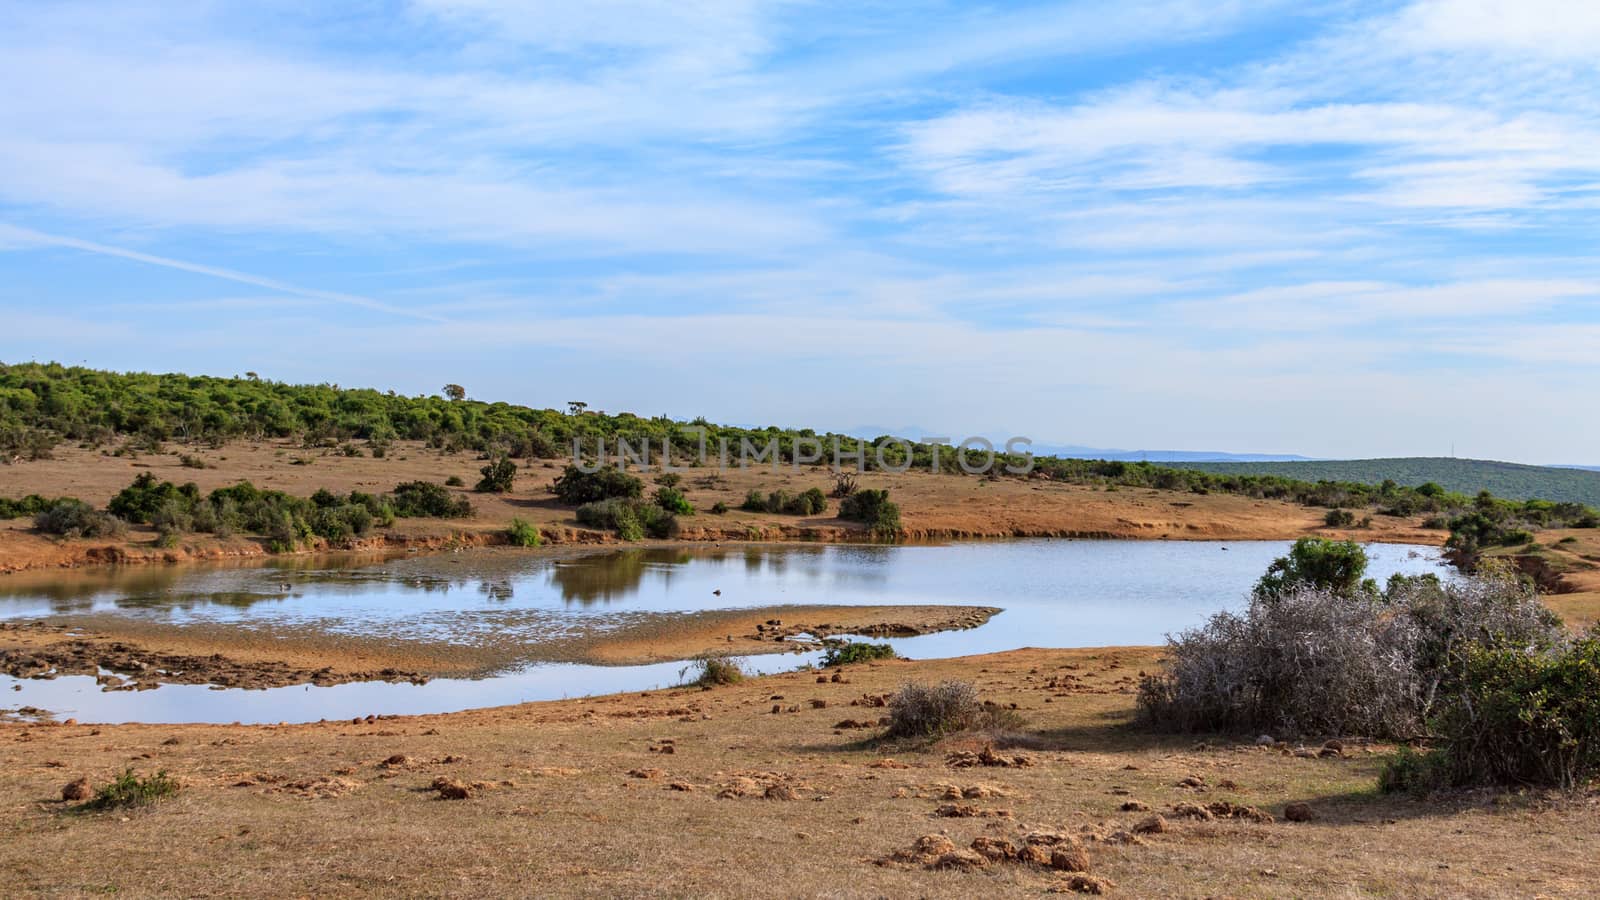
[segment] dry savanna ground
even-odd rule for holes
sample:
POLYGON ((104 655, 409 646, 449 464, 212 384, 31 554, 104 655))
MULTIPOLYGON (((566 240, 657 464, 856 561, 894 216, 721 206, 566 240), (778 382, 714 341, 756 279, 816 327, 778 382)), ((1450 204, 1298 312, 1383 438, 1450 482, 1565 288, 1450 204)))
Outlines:
POLYGON ((1318 740, 1263 748, 1254 741, 1155 736, 1132 729, 1134 679, 1157 661, 1151 649, 1027 650, 962 660, 870 663, 835 672, 779 675, 706 691, 687 688, 422 717, 272 727, 0 725, 0 874, 8 895, 171 895, 776 896, 907 897, 1032 896, 1081 888, 1122 896, 1590 896, 1600 865, 1590 850, 1600 831, 1593 801, 1506 793, 1426 802, 1380 796, 1373 790, 1383 748, 1318 740), (951 678, 974 680, 985 698, 1016 709, 1025 724, 1003 735, 958 735, 930 745, 879 743, 880 699, 905 681, 951 678), (165 768, 183 783, 174 799, 141 808, 88 813, 60 800, 63 786, 84 776, 98 786, 130 765, 143 775, 165 768))
MULTIPOLYGON (((1499 791, 1423 801, 1378 795, 1375 782, 1388 748, 1330 736, 1200 737, 1150 734, 1133 726, 1136 678, 1160 664, 1155 648, 1030 650, 952 660, 896 661, 758 678, 706 691, 684 688, 419 717, 389 717, 277 727, 128 725, 0 721, 0 881, 5 895, 756 896, 955 897, 1097 891, 1119 896, 1588 896, 1600 867, 1588 849, 1600 833, 1593 800, 1499 791), (935 742, 883 742, 884 699, 905 682, 962 678, 1021 719, 1003 732, 954 735, 935 742), (103 786, 128 767, 145 776, 165 769, 182 784, 175 797, 149 806, 93 811, 62 798, 68 783, 103 786)), ((1276 502, 1129 489, 1111 492, 1038 480, 863 475, 864 486, 889 487, 912 537, 1064 535, 1173 539, 1286 539, 1325 531, 1318 511, 1276 502)), ((66 449, 54 460, 0 467, 0 494, 72 494, 101 505, 141 471, 211 489, 243 479, 305 496, 316 489, 381 491, 410 479, 475 481, 481 460, 403 445, 384 460, 313 454, 288 445, 242 444, 195 452, 210 468, 183 468, 174 454, 125 459, 66 449)), ((259 679, 275 665, 300 670, 335 664, 337 679, 395 663, 426 672, 497 663, 359 639, 249 646, 224 635, 167 631, 137 636, 136 651, 199 656, 227 647, 221 661, 259 679)), ((835 519, 706 512, 719 499, 735 507, 749 489, 828 487, 826 471, 686 472, 685 487, 701 513, 685 522, 685 540, 863 539, 860 528, 835 519)), ((522 469, 510 495, 471 495, 479 514, 468 522, 402 521, 382 544, 417 547, 490 543, 514 516, 538 523, 559 553, 608 537, 584 531, 544 490, 559 468, 540 461, 522 469)), ((146 530, 119 544, 44 539, 18 520, 0 526, 0 570, 39 569, 5 578, 96 578, 97 569, 61 573, 59 566, 261 556, 257 542, 196 537, 176 550, 158 550, 146 530)), ((709 641, 734 639, 741 653, 771 639, 764 609, 626 631, 584 651, 626 661, 684 655, 709 641)), ((1541 534, 1542 553, 1573 589, 1551 600, 1570 619, 1600 608, 1600 547, 1589 533, 1541 534)), ((938 616, 985 617, 983 609, 784 609, 784 628, 859 627, 890 615, 935 628, 938 616)), ((4 640, 33 654, 73 639, 114 644, 128 636, 68 635, 49 623, 11 627, 4 640)), ((1381 519, 1357 538, 1436 543, 1443 537, 1410 521, 1381 519)), ((93 666, 104 648, 72 648, 93 666)))
MULTIPOLYGON (((97 450, 61 448, 53 459, 0 466, 0 496, 70 495, 101 506, 143 471, 178 483, 192 481, 207 491, 243 480, 306 497, 316 490, 383 492, 404 481, 461 478, 478 514, 468 521, 402 520, 368 544, 423 546, 496 543, 513 517, 536 524, 556 543, 609 541, 613 537, 579 527, 572 509, 557 503, 547 488, 561 468, 556 461, 522 462, 513 492, 499 495, 471 493, 483 462, 471 453, 443 453, 412 442, 397 444, 384 459, 346 457, 329 450, 306 451, 290 442, 236 442, 219 449, 173 446, 170 453, 117 458, 97 450), (204 461, 208 469, 187 468, 179 460, 184 453, 204 461)), ((989 538, 1039 536, 1171 539, 1279 540, 1315 533, 1394 542, 1441 543, 1445 534, 1420 528, 1419 520, 1378 517, 1371 528, 1343 533, 1323 528, 1322 511, 1282 502, 1140 489, 1106 490, 1021 477, 986 478, 918 473, 861 475, 862 487, 888 488, 901 509, 907 537, 914 539, 989 538)), ((748 490, 832 488, 832 474, 823 467, 763 469, 691 469, 683 474, 683 486, 699 513, 682 519, 684 540, 865 540, 866 527, 834 517, 835 505, 824 515, 804 517, 738 511, 748 490), (708 512, 720 500, 733 509, 722 516, 708 512)), ((31 532, 27 519, 0 522, 0 572, 109 562, 174 561, 264 554, 261 543, 242 536, 222 541, 194 534, 172 549, 155 548, 153 530, 135 528, 126 542, 54 540, 31 532)))

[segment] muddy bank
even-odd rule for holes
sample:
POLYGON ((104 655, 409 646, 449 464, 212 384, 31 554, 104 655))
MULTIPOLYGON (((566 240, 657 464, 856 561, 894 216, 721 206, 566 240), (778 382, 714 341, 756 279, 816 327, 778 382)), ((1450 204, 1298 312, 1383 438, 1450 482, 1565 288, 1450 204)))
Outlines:
POLYGON ((297 685, 327 686, 362 681, 426 683, 431 677, 478 677, 527 663, 552 662, 622 666, 681 660, 709 654, 751 655, 816 649, 815 638, 844 634, 910 636, 982 626, 999 608, 958 606, 810 607, 776 606, 755 609, 717 610, 694 613, 637 613, 615 627, 595 627, 530 643, 511 642, 464 645, 443 641, 350 638, 306 628, 245 629, 214 625, 177 626, 110 616, 86 616, 26 623, 0 623, 0 673, 18 678, 95 677, 105 691, 152 689, 163 683, 256 689, 297 685))
POLYGON ((357 681, 427 683, 428 675, 394 668, 362 669, 308 668, 280 660, 232 658, 220 652, 200 655, 162 651, 101 634, 85 633, 66 625, 43 623, 0 623, 0 673, 17 678, 50 679, 65 676, 93 676, 103 691, 153 690, 163 684, 201 684, 224 688, 258 689, 303 684, 326 686, 357 681))

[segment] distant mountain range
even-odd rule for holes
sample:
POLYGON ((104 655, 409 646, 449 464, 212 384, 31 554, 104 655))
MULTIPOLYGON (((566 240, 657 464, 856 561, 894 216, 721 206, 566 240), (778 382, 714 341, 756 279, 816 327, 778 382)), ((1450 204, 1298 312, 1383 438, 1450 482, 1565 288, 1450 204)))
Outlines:
MULTIPOLYGON (((1065 458, 1096 459, 1131 462, 1146 461, 1154 463, 1199 462, 1273 462, 1306 461, 1311 458, 1297 455, 1238 453, 1218 451, 1160 450, 1136 450, 1101 448, 1077 445, 1062 445, 1035 443, 1030 448, 1035 456, 1055 456, 1065 458)), ((884 426, 866 425, 845 430, 841 433, 865 439, 888 435, 914 440, 922 440, 936 433, 917 426, 888 427, 884 426)), ((953 440, 963 439, 968 436, 945 435, 953 440)), ((996 440, 997 448, 1004 443, 1000 440, 996 440)))

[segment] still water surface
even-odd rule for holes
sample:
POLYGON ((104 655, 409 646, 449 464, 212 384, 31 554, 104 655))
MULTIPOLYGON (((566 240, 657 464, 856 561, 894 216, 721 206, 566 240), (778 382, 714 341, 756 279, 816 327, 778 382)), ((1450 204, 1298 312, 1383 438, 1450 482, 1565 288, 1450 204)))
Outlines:
MULTIPOLYGON (((483 646, 528 646, 551 636, 612 628, 640 614, 794 604, 876 605, 967 604, 1005 609, 978 629, 890 640, 902 655, 919 659, 1028 648, 1159 644, 1168 633, 1199 624, 1213 611, 1240 606, 1250 587, 1287 543, 1028 540, 908 546, 803 546, 614 551, 560 561, 501 552, 414 557, 348 565, 290 560, 266 567, 109 570, 50 581, 0 579, 0 620, 107 613, 180 625, 198 623, 483 646)), ((20 681, 0 676, 0 707, 34 706, 85 722, 298 722, 392 713, 434 713, 520 702, 664 687, 678 682, 682 663, 619 667, 528 663, 478 679, 437 679, 425 685, 370 683, 244 691, 175 684, 143 692, 104 692, 88 677, 20 681)), ((1369 574, 1381 581, 1393 573, 1443 572, 1437 548, 1373 544, 1369 574)), ((746 660, 754 672, 784 671, 815 658, 813 654, 774 654, 746 660)))

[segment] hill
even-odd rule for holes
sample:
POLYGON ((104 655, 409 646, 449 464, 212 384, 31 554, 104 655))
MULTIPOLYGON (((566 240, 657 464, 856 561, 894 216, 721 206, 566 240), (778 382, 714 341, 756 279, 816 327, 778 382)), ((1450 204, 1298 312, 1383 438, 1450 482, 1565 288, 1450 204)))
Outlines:
POLYGON ((1537 466, 1482 460, 1425 457, 1358 460, 1275 462, 1170 462, 1170 466, 1228 475, 1268 475, 1305 481, 1355 482, 1376 485, 1390 479, 1400 485, 1415 487, 1431 481, 1455 493, 1474 494, 1485 489, 1500 497, 1522 500, 1535 498, 1600 506, 1600 472, 1585 469, 1537 466))

